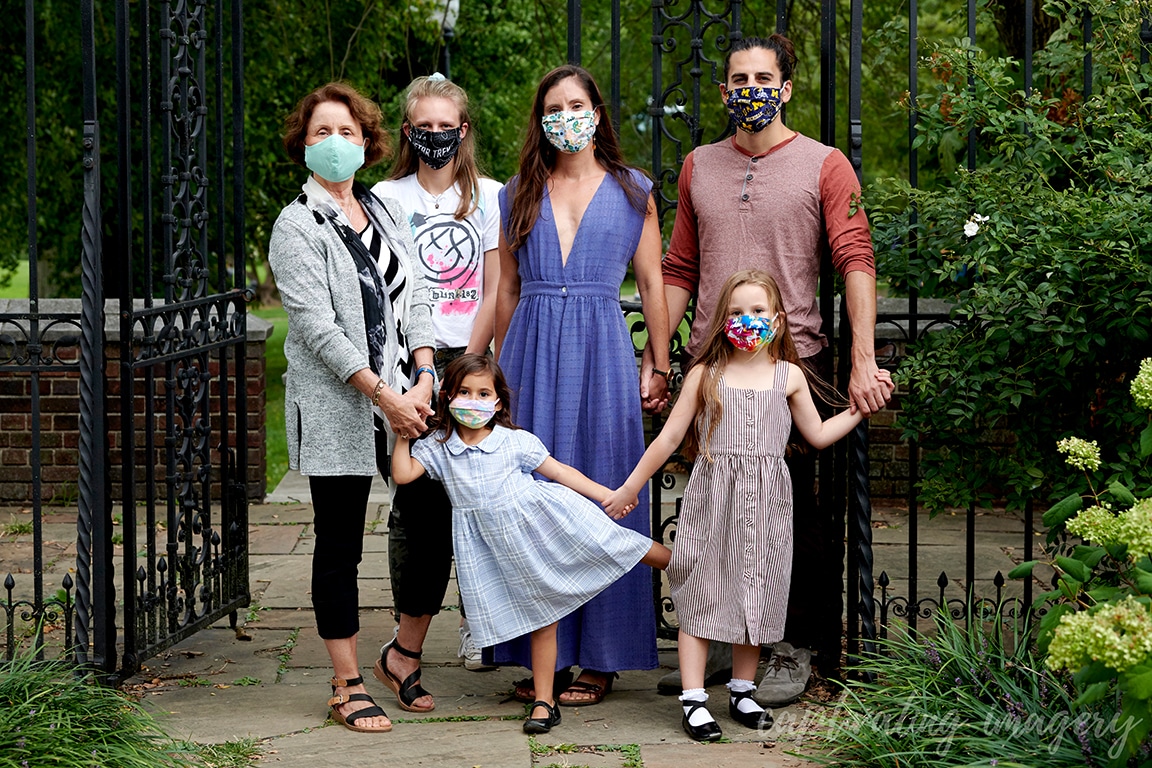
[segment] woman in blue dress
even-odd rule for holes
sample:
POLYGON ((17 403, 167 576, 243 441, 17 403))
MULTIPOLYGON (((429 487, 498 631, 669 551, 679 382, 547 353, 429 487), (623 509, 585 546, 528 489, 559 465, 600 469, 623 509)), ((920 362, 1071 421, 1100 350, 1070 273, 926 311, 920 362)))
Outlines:
MULTIPOLYGON (((501 276, 496 309, 496 352, 510 384, 518 423, 539 437, 553 457, 608 487, 619 487, 645 450, 640 403, 663 399, 669 370, 667 316, 660 265, 662 242, 649 179, 625 163, 597 84, 586 70, 569 64, 547 74, 538 87, 518 172, 501 192, 501 276), (632 344, 619 303, 620 287, 632 263, 652 347, 658 354, 652 376, 640 382, 632 344)), ((557 670, 580 666, 580 675, 558 698, 562 706, 598 704, 620 670, 655 668, 658 664, 650 572, 637 568, 559 623, 557 670)), ((529 639, 525 636, 496 646, 491 652, 495 663, 530 665, 529 639)), ((648 496, 644 493, 636 509, 618 523, 650 535, 648 496)), ((530 682, 517 684, 517 699, 536 700, 530 682)))

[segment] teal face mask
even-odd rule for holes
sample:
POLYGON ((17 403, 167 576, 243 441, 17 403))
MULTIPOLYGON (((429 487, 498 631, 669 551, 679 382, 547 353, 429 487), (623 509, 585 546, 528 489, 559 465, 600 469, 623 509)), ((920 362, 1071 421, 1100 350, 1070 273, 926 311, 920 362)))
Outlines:
POLYGON ((351 178, 364 162, 364 147, 353 143, 341 136, 335 134, 314 145, 305 146, 305 166, 322 179, 331 182, 344 182, 351 178))

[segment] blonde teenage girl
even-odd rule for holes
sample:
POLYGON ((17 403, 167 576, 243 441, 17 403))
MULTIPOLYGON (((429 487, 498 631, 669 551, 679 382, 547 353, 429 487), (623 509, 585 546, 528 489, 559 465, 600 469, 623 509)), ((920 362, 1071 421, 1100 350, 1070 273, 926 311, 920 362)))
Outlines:
MULTIPOLYGON (((448 362, 466 352, 485 352, 493 338, 495 297, 499 274, 498 248, 500 220, 497 196, 503 185, 481 175, 476 161, 474 128, 470 120, 468 96, 462 88, 438 73, 413 80, 406 92, 400 144, 391 178, 372 187, 377 196, 396 200, 405 213, 416 249, 417 265, 428 288, 435 345, 434 356, 435 376, 441 376, 448 362)), ((420 658, 430 622, 442 607, 451 572, 451 507, 441 485, 426 479, 396 490, 389 519, 389 563, 399 625, 395 639, 383 647, 374 674, 397 694, 401 708, 423 714, 435 708, 433 697, 421 686, 420 658)), ((465 668, 475 671, 486 669, 464 616, 460 617, 460 653, 465 668)))

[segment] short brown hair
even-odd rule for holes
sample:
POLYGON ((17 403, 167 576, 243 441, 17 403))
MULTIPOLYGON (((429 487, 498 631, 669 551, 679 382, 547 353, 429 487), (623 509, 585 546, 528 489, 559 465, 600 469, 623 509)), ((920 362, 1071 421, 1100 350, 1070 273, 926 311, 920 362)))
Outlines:
POLYGON ((331 82, 315 90, 303 98, 285 120, 284 148, 292 161, 301 166, 305 166, 305 140, 309 123, 315 109, 319 104, 332 101, 346 104, 353 118, 359 122, 365 138, 365 167, 369 167, 390 156, 390 144, 387 133, 383 127, 383 117, 379 107, 347 83, 331 82))

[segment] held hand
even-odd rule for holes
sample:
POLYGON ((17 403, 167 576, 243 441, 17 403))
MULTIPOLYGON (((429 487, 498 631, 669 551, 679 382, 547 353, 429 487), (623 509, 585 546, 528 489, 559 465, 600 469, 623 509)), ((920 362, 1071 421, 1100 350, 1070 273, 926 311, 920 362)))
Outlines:
POLYGON ((853 365, 848 389, 850 402, 854 409, 858 409, 865 418, 882 409, 890 399, 894 387, 887 371, 880 372, 873 358, 865 364, 853 365))
POLYGON ((415 389, 402 396, 392 393, 388 398, 382 395, 380 399, 380 406, 384 413, 394 434, 405 437, 413 438, 417 437, 425 431, 426 427, 425 419, 433 413, 426 399, 416 399, 421 397, 415 389))
POLYGON ((648 395, 647 399, 642 398, 642 408, 646 413, 660 414, 666 407, 669 401, 669 389, 667 379, 663 376, 651 373, 648 382, 648 395))
POLYGON ((621 519, 631 512, 639 504, 638 495, 628 490, 625 486, 621 486, 620 488, 610 494, 602 503, 608 516, 614 519, 621 519))
MULTIPOLYGON (((889 400, 893 391, 895 390, 895 385, 891 378, 890 372, 885 369, 879 369, 875 375, 876 382, 886 391, 885 403, 889 400)), ((857 413, 859 409, 855 401, 851 401, 849 405, 849 412, 853 414, 857 413)), ((871 414, 866 414, 865 418, 874 415, 875 411, 871 414)))
POLYGON ((654 357, 650 346, 646 345, 642 355, 640 374, 640 393, 642 410, 647 413, 661 413, 668 404, 668 391, 667 380, 660 376, 653 376, 652 372, 654 368, 654 357))

